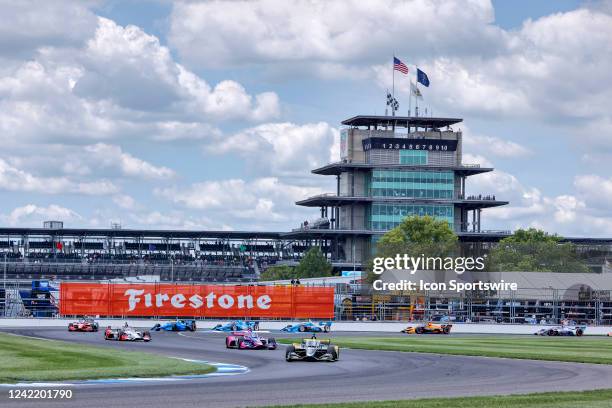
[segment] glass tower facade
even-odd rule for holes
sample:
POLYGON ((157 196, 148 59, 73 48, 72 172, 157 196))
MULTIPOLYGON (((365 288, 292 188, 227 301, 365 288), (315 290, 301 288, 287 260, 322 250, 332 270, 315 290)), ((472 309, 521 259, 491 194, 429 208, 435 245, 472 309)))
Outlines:
POLYGON ((381 203, 373 203, 371 207, 371 214, 368 214, 369 228, 374 231, 384 231, 389 230, 399 225, 404 218, 415 215, 422 216, 428 215, 437 219, 447 221, 451 227, 453 226, 454 212, 454 208, 452 204, 447 205, 441 204, 400 204, 379 202, 381 203))
POLYGON ((370 197, 382 197, 442 199, 452 199, 454 188, 454 171, 413 170, 395 169, 373 169, 369 187, 370 197))

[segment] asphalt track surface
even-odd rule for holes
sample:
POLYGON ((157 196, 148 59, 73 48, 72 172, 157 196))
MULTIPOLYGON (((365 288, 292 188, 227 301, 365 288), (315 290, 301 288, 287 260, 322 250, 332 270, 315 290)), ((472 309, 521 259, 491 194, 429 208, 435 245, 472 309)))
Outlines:
MULTIPOLYGON (((227 377, 215 377, 177 382, 102 384, 52 388, 72 388, 74 397, 71 401, 63 400, 26 401, 8 399, 8 388, 0 387, 0 407, 58 407, 81 406, 89 408, 102 407, 231 407, 420 398, 429 397, 510 394, 551 391, 563 391, 608 388, 612 385, 612 366, 587 364, 444 355, 341 349, 339 362, 284 362, 284 346, 275 351, 227 350, 224 346, 224 334, 201 331, 181 333, 154 333, 151 343, 122 343, 105 341, 101 333, 69 333, 63 329, 41 329, 4 330, 19 334, 108 347, 109 351, 116 348, 143 351, 170 356, 244 365, 250 368, 249 373, 227 377)), ((332 333, 330 337, 345 335, 358 336, 362 333, 332 333)), ((271 333, 276 337, 287 337, 286 333, 271 333)))

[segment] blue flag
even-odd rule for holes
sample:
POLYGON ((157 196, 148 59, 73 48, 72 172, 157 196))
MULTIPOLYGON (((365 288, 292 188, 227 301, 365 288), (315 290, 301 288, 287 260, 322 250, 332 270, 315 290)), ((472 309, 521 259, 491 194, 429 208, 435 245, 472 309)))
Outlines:
POLYGON ((428 87, 430 83, 430 82, 426 73, 417 68, 417 81, 426 87, 428 87))

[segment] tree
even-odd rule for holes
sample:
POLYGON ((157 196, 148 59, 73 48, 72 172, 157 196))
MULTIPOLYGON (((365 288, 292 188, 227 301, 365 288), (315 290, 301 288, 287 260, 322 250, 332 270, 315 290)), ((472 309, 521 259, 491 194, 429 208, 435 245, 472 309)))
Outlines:
POLYGON ((299 278, 324 277, 331 276, 333 268, 324 255, 319 247, 312 247, 306 253, 296 268, 296 277, 299 278))
MULTIPOLYGON (((429 216, 411 216, 405 218, 399 225, 382 236, 377 243, 375 253, 375 257, 394 257, 398 254, 407 254, 411 256, 440 257, 453 256, 457 251, 458 238, 447 222, 443 220, 438 220, 429 216)), ((372 282, 377 277, 372 271, 372 259, 367 264, 366 268, 368 272, 368 281, 372 282)))
POLYGON ((299 279, 305 278, 324 277, 331 276, 333 268, 321 251, 319 247, 311 247, 306 253, 298 265, 295 267, 284 265, 274 266, 270 267, 259 276, 261 281, 299 279))
POLYGON ((295 272, 293 267, 286 265, 280 265, 268 267, 265 271, 261 273, 260 278, 261 281, 281 280, 292 279, 295 277, 295 272))
POLYGON ((489 253, 487 262, 488 270, 493 271, 561 272, 588 272, 589 270, 585 263, 579 259, 575 245, 571 243, 561 243, 562 237, 555 234, 551 235, 544 231, 533 228, 517 230, 510 236, 501 240, 497 246, 489 253))

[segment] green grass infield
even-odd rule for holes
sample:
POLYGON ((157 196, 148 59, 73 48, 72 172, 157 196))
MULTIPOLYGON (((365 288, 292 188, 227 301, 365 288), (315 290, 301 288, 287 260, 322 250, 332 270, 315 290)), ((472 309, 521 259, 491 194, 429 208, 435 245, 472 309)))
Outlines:
POLYGON ((446 398, 419 399, 415 400, 385 401, 309 405, 292 405, 283 407, 302 408, 355 408, 359 407, 374 408, 446 408, 450 407, 457 408, 552 408, 597 408, 612 407, 612 389, 580 392, 566 392, 544 393, 504 396, 478 397, 446 398))
MULTIPOLYGON (((37 339, 0 333, 0 383, 13 383, 23 381, 54 381, 130 377, 152 377, 193 374, 205 374, 215 371, 215 368, 209 365, 194 363, 172 358, 159 356, 142 352, 137 352, 101 347, 88 346, 68 342, 37 339)), ((147 345, 143 343, 143 351, 147 345)))
MULTIPOLYGON (((341 347, 358 349, 429 353, 459 355, 557 361, 604 364, 612 364, 612 338, 560 337, 510 336, 473 336, 455 337, 443 335, 405 335, 401 337, 335 337, 331 336, 333 343, 341 347)), ((296 339, 280 339, 279 342, 287 344, 292 343, 296 339)))

